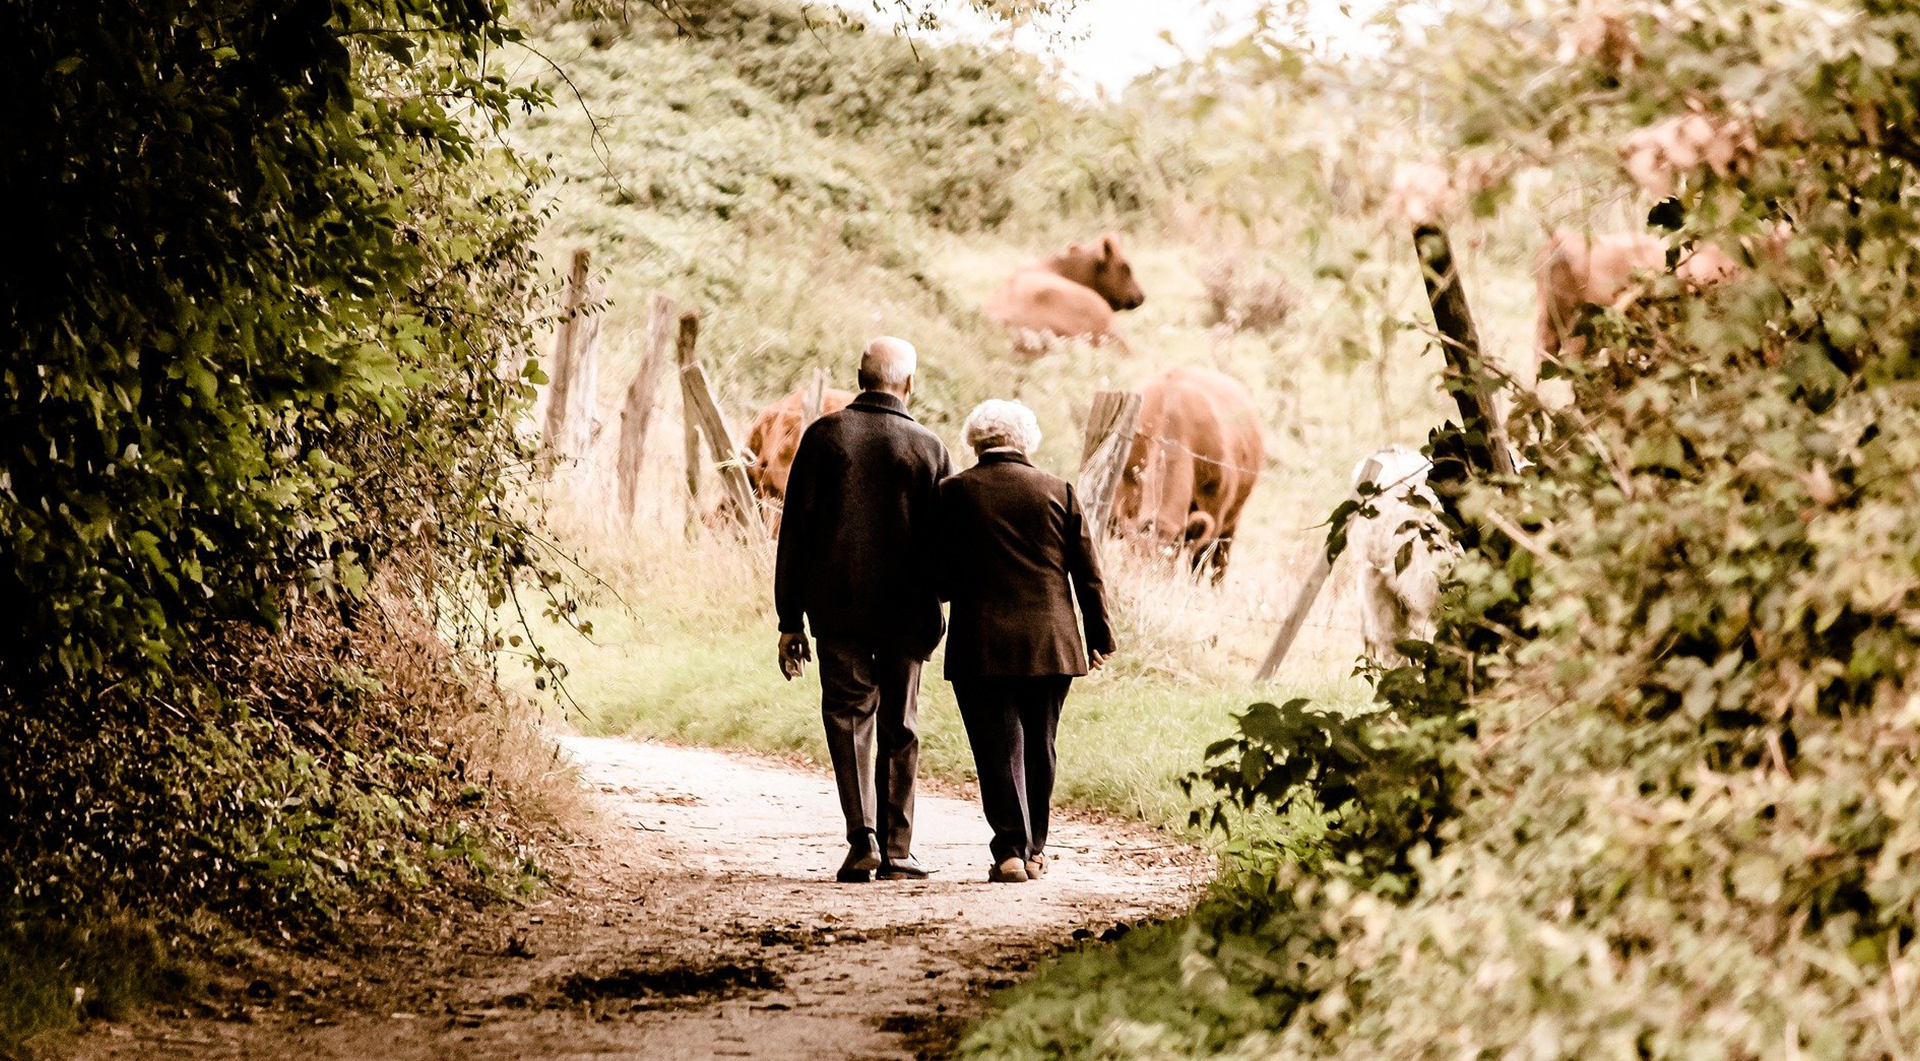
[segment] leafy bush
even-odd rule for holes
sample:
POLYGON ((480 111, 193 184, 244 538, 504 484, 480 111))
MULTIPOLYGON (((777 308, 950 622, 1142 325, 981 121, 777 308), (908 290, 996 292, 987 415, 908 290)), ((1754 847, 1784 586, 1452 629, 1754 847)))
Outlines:
POLYGON ((41 86, 17 107, 0 183, 12 200, 40 204, 18 234, 4 297, 13 335, 5 374, 1 581, 11 599, 0 683, 11 698, 43 696, 51 686, 161 682, 211 621, 240 616, 273 621, 294 591, 351 600, 362 596, 369 566, 433 526, 439 547, 462 565, 497 572, 504 560, 489 538, 503 500, 510 416, 527 387, 494 371, 499 348, 522 333, 506 314, 524 305, 532 224, 525 172, 475 136, 530 96, 484 71, 483 54, 509 38, 488 8, 462 4, 281 5, 229 0, 208 11, 198 4, 133 5, 127 10, 12 7, 5 32, 8 70, 41 86), (485 119, 457 117, 463 102, 480 103, 485 119))
POLYGON ((429 0, 346 0, 288 5, 247 0, 160 0, 80 5, 24 2, 0 12, 0 65, 19 88, 0 159, 0 192, 32 207, 16 227, 0 302, 9 337, 0 392, 0 588, 12 603, 1 622, 0 695, 9 706, 0 741, 0 903, 9 921, 71 924, 104 907, 177 916, 204 905, 248 924, 324 920, 350 895, 402 898, 426 883, 513 888, 525 867, 496 800, 431 731, 451 715, 493 710, 426 615, 474 595, 505 599, 517 574, 537 571, 537 542, 514 487, 529 454, 513 432, 539 374, 502 372, 529 343, 537 171, 494 136, 514 112, 544 98, 504 81, 491 57, 516 39, 493 4, 429 0))
POLYGON ((1441 630, 1410 666, 1378 676, 1379 711, 1352 721, 1298 705, 1255 707, 1206 772, 1231 798, 1263 805, 1319 807, 1329 815, 1321 848, 1274 865, 1228 902, 1248 919, 1279 918, 1266 964, 1250 967, 1196 951, 1180 963, 1184 979, 1281 1000, 1254 1022, 1234 1019, 1228 1046, 1172 1023, 1173 1048, 1088 1051, 1127 1019, 1123 1011, 1059 1037, 1056 1055, 1368 1058, 1899 1058, 1920 1042, 1920 1018, 1905 1000, 1920 971, 1911 947, 1920 910, 1914 675, 1920 663, 1920 418, 1914 413, 1920 216, 1913 208, 1920 22, 1902 5, 1865 2, 1844 10, 1712 2, 1693 7, 1620 4, 1597 30, 1571 17, 1556 41, 1502 3, 1466 8, 1433 34, 1434 45, 1473 69, 1459 109, 1468 142, 1499 140, 1525 153, 1588 147, 1609 158, 1632 131, 1698 112, 1734 152, 1683 157, 1652 186, 1676 193, 1677 243, 1713 241, 1741 263, 1718 287, 1690 295, 1669 279, 1583 323, 1590 349, 1567 373, 1577 400, 1525 449, 1531 466, 1506 482, 1486 477, 1446 496, 1466 554, 1448 577, 1441 630))

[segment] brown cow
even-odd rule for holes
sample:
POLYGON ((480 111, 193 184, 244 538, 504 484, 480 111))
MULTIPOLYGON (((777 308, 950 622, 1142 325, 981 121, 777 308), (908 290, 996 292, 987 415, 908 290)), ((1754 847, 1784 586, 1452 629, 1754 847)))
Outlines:
MULTIPOLYGON (((752 422, 745 437, 743 455, 747 477, 768 516, 769 527, 776 535, 779 527, 779 508, 783 500, 793 460, 802 432, 807 389, 802 388, 761 409, 752 422)), ((816 415, 824 415, 844 409, 856 396, 849 391, 828 388, 823 391, 822 406, 816 415)))
POLYGON ((1231 542, 1242 510, 1266 460, 1262 429, 1251 398, 1241 383, 1215 370, 1193 367, 1174 367, 1155 375, 1144 388, 1139 422, 1122 479, 1115 493, 1113 520, 1119 529, 1136 531, 1169 547, 1185 547, 1195 568, 1209 562, 1214 582, 1223 578, 1231 542))
POLYGON ((1090 246, 1073 242, 1062 254, 1021 268, 984 304, 983 315, 1015 332, 1015 351, 1031 357, 1045 353, 1050 342, 1060 339, 1084 339, 1097 344, 1111 343, 1125 348, 1125 341, 1114 328, 1114 312, 1138 308, 1145 297, 1115 236, 1109 233, 1090 246))
MULTIPOLYGON (((1642 293, 1635 279, 1667 272, 1667 242, 1649 233, 1618 232, 1593 236, 1566 229, 1556 232, 1541 252, 1536 273, 1538 305, 1537 330, 1539 352, 1545 357, 1579 357, 1585 341, 1572 333, 1582 311, 1589 306, 1624 308, 1642 293)), ((1689 289, 1697 291, 1724 283, 1738 276, 1744 268, 1716 246, 1702 241, 1685 250, 1672 271, 1689 289)))

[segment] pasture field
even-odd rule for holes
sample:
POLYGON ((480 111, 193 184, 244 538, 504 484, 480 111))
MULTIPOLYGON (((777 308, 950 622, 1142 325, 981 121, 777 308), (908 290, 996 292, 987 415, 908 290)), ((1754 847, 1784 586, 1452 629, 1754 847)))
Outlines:
MULTIPOLYGON (((914 411, 967 463, 956 429, 966 410, 985 397, 1017 397, 1037 409, 1045 436, 1036 463, 1071 478, 1093 392, 1132 388, 1172 364, 1211 365, 1245 382, 1260 408, 1269 454, 1223 584, 1214 588, 1118 542, 1108 548, 1109 583, 1120 618, 1120 652, 1109 670, 1077 684, 1060 731, 1062 802, 1172 824, 1186 821, 1178 781, 1248 702, 1299 697, 1353 704, 1371 695, 1352 671, 1361 640, 1349 569, 1330 582, 1277 682, 1257 688, 1250 676, 1325 536, 1324 522, 1364 454, 1394 441, 1418 445, 1448 411, 1435 383, 1440 361, 1419 329, 1427 314, 1416 265, 1400 226, 1380 217, 1274 219, 1259 237, 1170 208, 1016 216, 991 229, 949 225, 901 200, 940 160, 886 153, 851 132, 804 121, 806 101, 773 100, 752 79, 757 58, 634 34, 607 43, 578 23, 550 27, 547 48, 579 89, 529 134, 559 172, 549 256, 586 244, 608 283, 598 384, 602 424, 610 424, 642 350, 649 294, 662 290, 703 313, 702 354, 737 436, 760 405, 777 399, 821 366, 844 388, 866 337, 892 331, 918 344, 923 362, 914 411), (977 307, 1016 265, 1102 231, 1118 231, 1147 293, 1146 305, 1119 318, 1134 353, 1073 347, 1027 362, 977 316, 977 307), (1280 278, 1295 307, 1278 330, 1237 332, 1207 323, 1204 274, 1221 257, 1280 278), (720 209, 703 198, 713 187, 747 186, 797 166, 783 195, 720 209), (667 120, 687 122, 692 148, 629 134, 626 116, 664 106, 667 120), (788 201, 814 176, 860 207, 803 209, 788 201), (702 95, 675 86, 703 58, 738 64, 702 69, 702 95), (651 210, 633 201, 642 182, 659 201, 651 210)), ((638 518, 631 530, 605 521, 612 431, 604 431, 593 468, 557 492, 556 519, 606 588, 590 611, 592 642, 549 628, 546 646, 569 664, 568 708, 581 728, 824 757, 814 680, 784 683, 774 665, 770 543, 745 543, 700 527, 684 496, 678 399, 664 387, 649 444, 650 466, 638 518)), ((1455 232, 1489 351, 1525 349, 1532 327, 1529 231, 1496 226, 1455 232)), ((968 778, 971 760, 936 654, 922 688, 923 767, 935 777, 968 778)), ((852 67, 901 42, 825 33, 803 46, 847 51, 852 67)), ((1066 134, 1036 126, 1041 149, 1066 134)), ((1134 154, 1114 152, 1115 165, 1142 165, 1134 154)))

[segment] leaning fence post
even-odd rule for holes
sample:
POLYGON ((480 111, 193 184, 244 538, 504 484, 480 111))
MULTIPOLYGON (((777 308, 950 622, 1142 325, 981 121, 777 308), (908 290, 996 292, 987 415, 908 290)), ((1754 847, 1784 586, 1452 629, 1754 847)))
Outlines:
MULTIPOLYGON (((1331 556, 1323 543, 1316 551, 1315 565, 1297 592, 1293 606, 1282 624, 1256 675, 1256 681, 1266 682, 1272 678, 1288 654, 1311 608, 1333 569, 1335 557, 1331 556)), ((1369 457, 1358 474, 1357 483, 1376 482, 1382 467, 1377 458, 1369 457)))
POLYGON ((668 347, 673 343, 676 324, 676 306, 666 295, 656 294, 653 299, 643 360, 627 391, 622 409, 617 466, 619 517, 622 524, 630 527, 635 517, 643 470, 645 445, 660 377, 666 362, 668 347))
POLYGON ((740 454, 716 402, 704 370, 692 353, 689 345, 682 350, 681 379, 684 406, 689 423, 688 438, 690 444, 689 485, 697 484, 699 463, 697 435, 704 434, 711 459, 720 474, 727 499, 740 523, 751 532, 760 529, 759 507, 742 463, 740 454))
POLYGON ((1097 533, 1104 533, 1109 521, 1113 500, 1132 446, 1142 400, 1138 393, 1103 391, 1095 393, 1087 427, 1077 485, 1084 516, 1097 533))
POLYGON ((1443 381, 1461 414, 1467 461, 1476 472, 1510 475, 1514 470, 1512 459, 1497 428, 1490 397, 1481 383, 1480 364, 1483 352, 1446 231, 1434 223, 1415 225, 1413 237, 1437 330, 1442 334, 1441 349, 1447 368, 1443 381))
MULTIPOLYGON (((602 315, 596 312, 585 312, 576 323, 573 339, 573 368, 564 451, 571 460, 572 477, 576 483, 591 484, 596 480, 597 446, 601 425, 597 417, 597 396, 598 341, 603 321, 602 315)), ((605 302, 607 290, 603 280, 596 278, 588 281, 582 307, 593 307, 605 302)))

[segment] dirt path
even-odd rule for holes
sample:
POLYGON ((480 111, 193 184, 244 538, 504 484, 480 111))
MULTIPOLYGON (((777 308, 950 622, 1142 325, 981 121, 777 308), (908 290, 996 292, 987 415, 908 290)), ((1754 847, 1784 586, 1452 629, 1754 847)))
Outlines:
POLYGON ((598 807, 598 826, 574 852, 575 863, 551 896, 498 922, 426 943, 397 941, 350 967, 317 963, 280 984, 255 981, 228 1006, 157 1015, 134 1024, 97 1028, 79 1044, 82 1058, 523 1059, 908 1059, 942 1051, 987 988, 1010 983, 1051 947, 1185 907, 1204 877, 1205 865, 1161 834, 1127 824, 1068 820, 1055 825, 1053 873, 1038 883, 997 886, 984 882, 987 831, 972 801, 921 794, 916 822, 916 853, 938 873, 929 882, 832 883, 842 849, 830 777, 756 757, 635 741, 562 737, 598 807))

